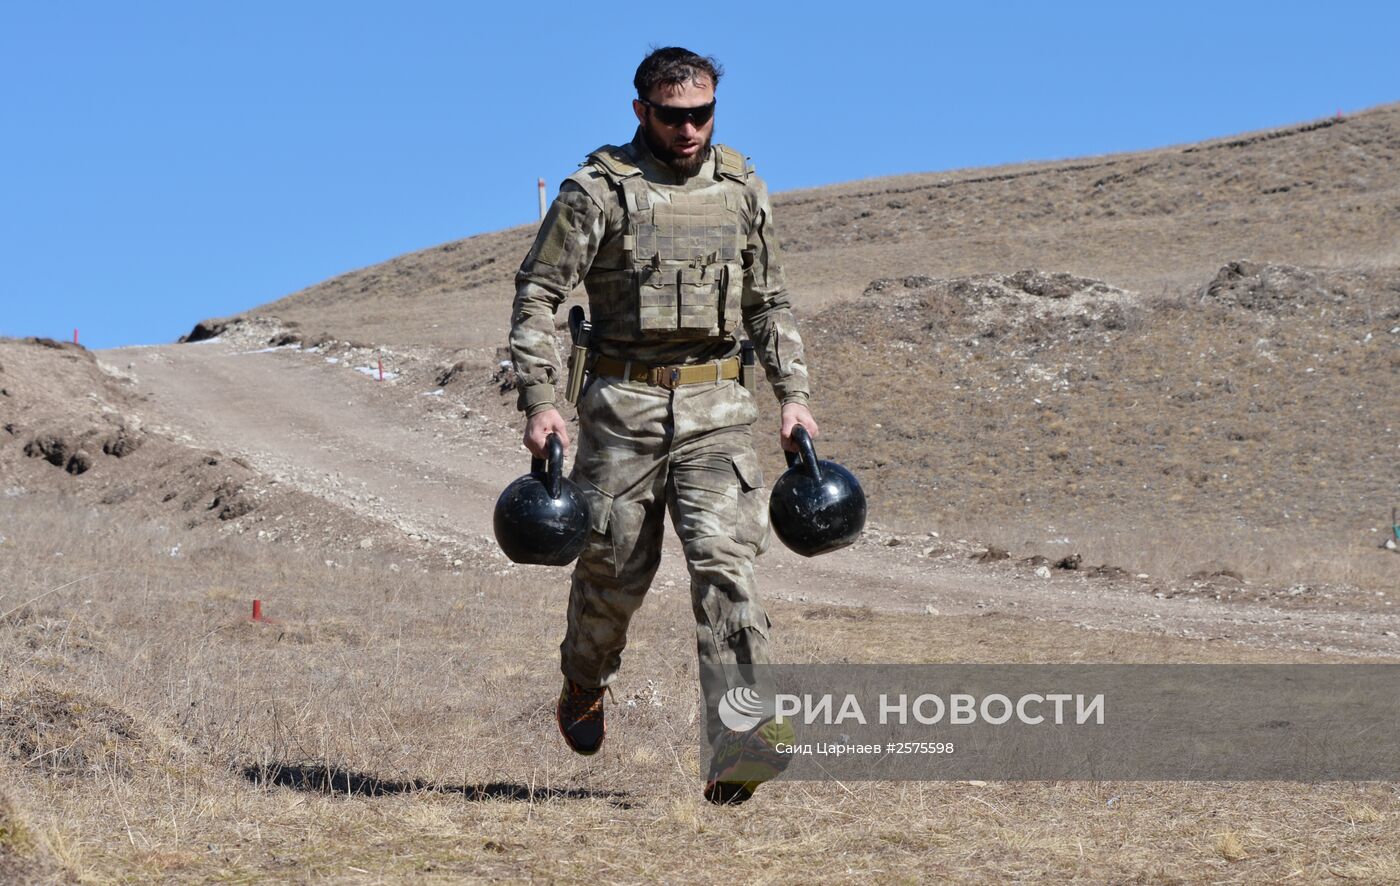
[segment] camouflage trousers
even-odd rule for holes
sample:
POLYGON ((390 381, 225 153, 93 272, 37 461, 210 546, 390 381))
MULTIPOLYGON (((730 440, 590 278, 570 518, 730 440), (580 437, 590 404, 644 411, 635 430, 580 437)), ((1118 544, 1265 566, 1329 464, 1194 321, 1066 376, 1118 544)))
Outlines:
POLYGON ((681 386, 672 391, 642 383, 602 377, 593 379, 579 402, 579 442, 572 476, 589 502, 593 520, 589 541, 573 572, 565 638, 561 646, 561 668, 566 677, 586 687, 602 687, 613 681, 619 668, 630 619, 640 606, 659 566, 666 511, 683 545, 689 573, 701 671, 723 673, 728 686, 740 685, 742 665, 767 663, 770 622, 757 597, 752 563, 769 545, 767 499, 761 469, 753 449, 751 427, 758 415, 753 395, 733 380, 681 386))

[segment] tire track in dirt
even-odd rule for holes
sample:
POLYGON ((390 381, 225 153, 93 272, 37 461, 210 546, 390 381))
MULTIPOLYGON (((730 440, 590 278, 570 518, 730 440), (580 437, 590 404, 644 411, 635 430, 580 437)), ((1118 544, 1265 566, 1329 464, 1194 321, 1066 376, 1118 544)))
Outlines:
POLYGON ((405 401, 417 393, 401 387, 404 398, 370 398, 365 390, 373 381, 298 353, 241 351, 217 342, 212 344, 144 349, 137 371, 141 386, 150 396, 150 419, 196 443, 244 457, 262 473, 324 499, 409 530, 449 537, 490 538, 490 511, 467 505, 491 497, 520 470, 502 458, 482 458, 481 431, 463 421, 453 441, 434 436, 445 432, 435 418, 405 401))
MULTIPOLYGON (((150 396, 147 421, 191 442, 243 456, 261 472, 405 531, 454 540, 506 567, 491 538, 491 512, 497 494, 525 468, 518 428, 487 420, 447 422, 424 408, 408 385, 375 390, 366 378, 297 351, 242 352, 224 342, 134 350, 140 388, 150 396)), ((775 544, 757 565, 764 596, 802 603, 868 607, 878 612, 919 613, 933 606, 940 615, 997 614, 1068 624, 1084 629, 1160 634, 1244 645, 1369 656, 1400 656, 1400 614, 1282 610, 1251 604, 1223 604, 1197 599, 1156 599, 1133 585, 1063 577, 1036 579, 1003 570, 923 559, 915 545, 886 546, 873 538, 834 555, 808 561, 775 544)), ((686 588, 683 556, 670 533, 655 590, 669 594, 686 588)), ((564 572, 539 573, 543 581, 567 582, 564 572)))

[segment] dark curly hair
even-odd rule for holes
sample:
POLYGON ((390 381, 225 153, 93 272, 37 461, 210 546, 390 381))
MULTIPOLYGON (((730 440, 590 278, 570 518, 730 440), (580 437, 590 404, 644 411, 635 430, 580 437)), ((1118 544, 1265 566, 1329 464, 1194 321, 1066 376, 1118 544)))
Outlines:
POLYGON ((716 90, 724 69, 714 57, 699 55, 687 49, 679 47, 654 48, 640 64, 634 77, 634 83, 639 99, 647 100, 656 86, 678 86, 687 82, 699 82, 706 78, 716 90))

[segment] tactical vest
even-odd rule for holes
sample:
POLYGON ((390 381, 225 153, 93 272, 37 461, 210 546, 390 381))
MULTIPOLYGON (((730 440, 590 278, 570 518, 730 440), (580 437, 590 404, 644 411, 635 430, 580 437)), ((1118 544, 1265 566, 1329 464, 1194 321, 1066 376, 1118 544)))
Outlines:
POLYGON ((748 242, 740 221, 748 170, 742 156, 726 146, 714 145, 717 172, 714 182, 693 189, 647 181, 625 147, 605 146, 590 154, 586 162, 599 170, 618 194, 625 213, 622 245, 625 268, 590 272, 583 280, 596 336, 625 342, 720 337, 740 328, 743 281, 742 252, 748 242))

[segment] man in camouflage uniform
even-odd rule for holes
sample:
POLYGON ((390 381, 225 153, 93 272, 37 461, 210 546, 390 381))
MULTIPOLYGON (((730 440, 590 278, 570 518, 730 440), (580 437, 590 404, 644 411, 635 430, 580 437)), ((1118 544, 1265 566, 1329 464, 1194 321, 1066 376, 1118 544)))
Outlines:
MULTIPOLYGON (((766 186, 736 150, 712 142, 715 87, 722 72, 715 61, 675 47, 653 51, 637 69, 633 107, 640 125, 629 145, 600 147, 564 183, 517 275, 510 344, 519 384, 519 408, 527 414, 524 445, 541 458, 550 433, 568 445, 567 427, 556 406, 559 365, 554 336, 556 309, 580 282, 587 291, 592 328, 588 384, 577 403, 580 438, 572 475, 590 504, 593 530, 574 571, 561 659, 566 682, 557 707, 560 730, 573 750, 595 753, 603 740, 603 694, 618 672, 628 626, 659 566, 665 510, 669 510, 688 560, 700 663, 738 686, 743 664, 767 664, 770 622, 757 597, 752 562, 768 545, 769 530, 763 477, 753 447, 751 427, 758 417, 754 396, 739 381, 739 332, 746 332, 781 404, 781 446, 792 451, 791 430, 800 423, 815 437, 802 345, 787 298, 766 186)), ((716 802, 737 799, 710 783, 705 794, 716 802)))

